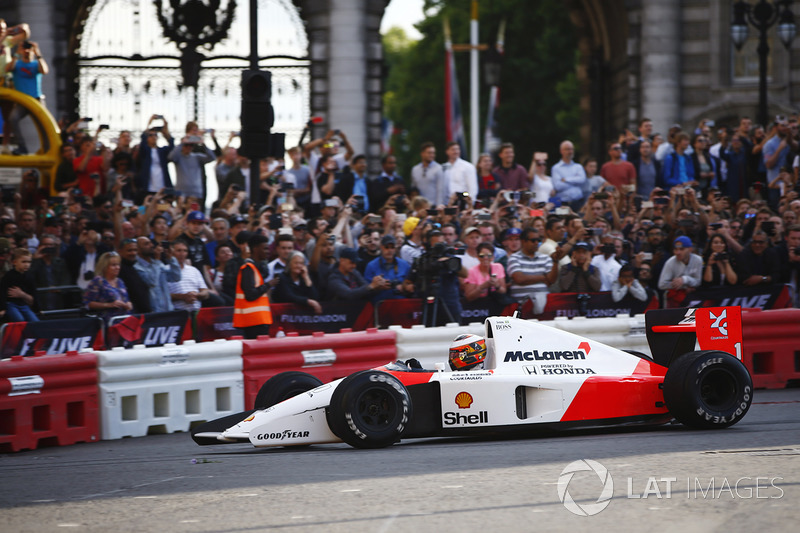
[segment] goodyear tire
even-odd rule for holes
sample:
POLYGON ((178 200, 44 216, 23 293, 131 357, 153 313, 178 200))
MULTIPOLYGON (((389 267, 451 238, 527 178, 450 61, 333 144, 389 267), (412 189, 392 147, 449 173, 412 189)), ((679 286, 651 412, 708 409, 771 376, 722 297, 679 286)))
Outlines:
POLYGON ((323 384, 318 378, 309 374, 297 371, 290 371, 278 374, 269 379, 263 384, 258 393, 254 405, 254 409, 265 409, 290 398, 318 387, 323 384))
POLYGON ((737 423, 747 412, 752 402, 753 390, 752 379, 746 367, 737 359, 728 353, 720 351, 698 351, 682 355, 669 367, 664 380, 664 398, 669 411, 678 421, 687 426, 699 429, 725 428, 737 423))
POLYGON ((335 390, 326 413, 328 424, 333 433, 350 445, 357 448, 379 448, 389 446, 400 439, 412 415, 412 407, 410 397, 405 387, 396 377, 382 371, 368 370, 356 373, 344 379, 335 390))

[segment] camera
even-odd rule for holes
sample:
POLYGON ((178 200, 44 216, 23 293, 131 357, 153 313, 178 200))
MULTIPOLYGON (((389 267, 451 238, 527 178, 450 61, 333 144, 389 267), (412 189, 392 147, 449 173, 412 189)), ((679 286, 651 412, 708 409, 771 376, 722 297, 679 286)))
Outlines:
POLYGON ((722 228, 723 224, 718 222, 714 223, 712 223, 708 226, 713 230, 718 230, 722 228))
POLYGON ((587 228, 586 231, 586 236, 592 237, 597 236, 599 236, 598 237, 603 235, 603 228, 587 228))
POLYGON ((444 210, 444 214, 447 215, 455 215, 458 213, 458 209, 455 207, 445 207, 444 210))
POLYGON ((589 302, 591 299, 591 294, 580 293, 576 295, 576 299, 578 303, 579 313, 582 317, 588 315, 589 307, 589 302))
POLYGON ((714 256, 717 261, 726 261, 730 258, 729 257, 727 252, 719 252, 721 253, 716 253, 714 256))
POLYGON ((235 192, 240 192, 244 190, 241 185, 235 184, 233 184, 229 187, 235 192))
POLYGON ((654 205, 668 205, 669 203, 669 199, 665 197, 658 197, 653 200, 654 205))
POLYGON ((771 221, 765 221, 761 223, 761 229, 770 236, 775 236, 777 233, 775 225, 775 223, 771 221))
POLYGON ((54 255, 58 252, 55 246, 48 246, 50 247, 46 247, 42 248, 41 252, 44 254, 50 255, 54 255))
POLYGON ((14 202, 14 196, 16 192, 16 187, 3 185, 2 188, 2 202, 5 204, 9 204, 14 202))
POLYGON ((596 199, 604 200, 609 198, 609 197, 608 193, 604 192, 598 192, 594 195, 596 199))
POLYGON ((364 196, 362 195, 354 195, 353 198, 354 198, 356 203, 355 202, 354 210, 359 212, 364 210, 365 205, 364 196))
POLYGON ((462 211, 468 209, 469 205, 468 201, 469 197, 470 196, 468 192, 463 192, 458 195, 458 206, 462 211))
POLYGON ((615 253, 616 251, 615 245, 612 243, 606 243, 601 246, 601 253, 604 254, 610 255, 615 253))
POLYGON ((287 183, 285 182, 280 185, 279 192, 284 192, 293 191, 294 189, 294 184, 292 183, 287 183))
POLYGON ((404 195, 400 195, 396 197, 395 202, 395 206, 398 211, 402 210, 405 208, 405 204, 406 196, 404 195))
POLYGON ((442 242, 435 245, 429 250, 416 258, 412 266, 411 278, 415 279, 419 293, 422 297, 435 296, 442 284, 443 277, 454 276, 461 270, 461 259, 456 256, 459 251, 442 242))

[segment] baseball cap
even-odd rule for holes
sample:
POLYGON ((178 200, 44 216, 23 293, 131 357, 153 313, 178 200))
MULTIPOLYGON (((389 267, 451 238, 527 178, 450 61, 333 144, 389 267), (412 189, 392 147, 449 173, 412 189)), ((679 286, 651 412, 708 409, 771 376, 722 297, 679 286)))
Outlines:
POLYGON ((356 250, 352 248, 346 248, 341 250, 339 254, 340 259, 347 259, 354 262, 358 262, 358 255, 356 250))
POLYGON ((230 226, 233 226, 239 224, 245 224, 248 222, 247 221, 243 216, 239 215, 234 215, 229 218, 229 222, 230 226))
POLYGON ((206 219, 204 214, 200 211, 191 211, 187 217, 187 222, 193 222, 195 221, 206 222, 206 219))
POLYGON ((501 240, 503 240, 510 236, 520 236, 521 234, 521 230, 522 229, 513 227, 507 229, 503 231, 502 238, 501 240))
POLYGON ((591 245, 588 243, 583 241, 578 241, 580 242, 576 242, 572 249, 576 249, 581 248, 587 250, 591 250, 591 245))
POLYGON ((387 234, 389 235, 384 235, 381 239, 380 243, 383 247, 384 246, 391 244, 392 245, 396 245, 397 243, 396 239, 393 235, 387 234))
POLYGON ((416 217, 408 217, 403 225, 403 231, 406 236, 410 236, 420 222, 420 219, 416 217))
POLYGON ((479 230, 478 228, 474 226, 469 226, 471 227, 468 227, 464 230, 463 235, 465 237, 471 233, 474 232, 479 232, 479 230))
POLYGON ((685 247, 692 247, 694 246, 690 238, 686 236, 678 236, 673 242, 673 246, 680 244, 685 247))
POLYGON ((307 229, 307 221, 304 219, 296 219, 292 224, 292 228, 295 229, 307 229))

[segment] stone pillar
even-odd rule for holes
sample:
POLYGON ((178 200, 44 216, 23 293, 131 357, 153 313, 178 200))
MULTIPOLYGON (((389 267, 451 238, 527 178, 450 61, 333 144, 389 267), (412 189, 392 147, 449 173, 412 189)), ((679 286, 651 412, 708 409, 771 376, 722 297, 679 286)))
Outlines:
POLYGON ((330 10, 328 78, 329 87, 328 114, 328 126, 345 131, 350 142, 356 153, 365 153, 367 141, 366 129, 367 117, 366 93, 365 14, 364 0, 330 0, 330 10))
POLYGON ((670 125, 679 121, 681 116, 680 74, 681 12, 680 1, 642 0, 641 41, 641 115, 652 119, 655 131, 666 132, 670 125))

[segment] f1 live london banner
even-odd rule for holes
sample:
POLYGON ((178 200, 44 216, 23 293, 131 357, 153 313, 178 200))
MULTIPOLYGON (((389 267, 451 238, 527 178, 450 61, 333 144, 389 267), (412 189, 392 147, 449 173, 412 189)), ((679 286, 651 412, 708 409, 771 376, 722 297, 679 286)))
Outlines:
MULTIPOLYGON (((354 302, 336 302, 321 302, 322 312, 318 315, 309 308, 287 304, 270 304, 273 322, 269 332, 274 337, 279 328, 286 333, 295 332, 301 335, 309 335, 316 331, 328 333, 338 333, 341 329, 350 328, 358 332, 374 326, 372 303, 354 302)), ((195 338, 199 343, 221 338, 228 338, 242 333, 233 328, 233 307, 228 307, 200 309, 196 317, 195 338)))
POLYGON ((0 352, 1 358, 8 358, 14 355, 30 356, 42 350, 48 354, 63 354, 69 351, 88 351, 94 349, 97 338, 102 326, 101 318, 84 318, 12 323, 7 324, 4 330, 0 352))
POLYGON ((690 292, 682 303, 680 307, 718 307, 739 306, 743 308, 756 308, 765 310, 791 307, 791 297, 788 285, 776 284, 775 285, 737 286, 722 289, 700 290, 690 292))
POLYGON ((521 314, 522 318, 536 318, 540 320, 551 320, 559 316, 569 317, 584 316, 592 318, 599 317, 614 317, 620 314, 627 314, 631 316, 643 313, 647 310, 658 308, 658 303, 655 297, 648 301, 643 302, 628 295, 618 302, 614 302, 610 292, 592 292, 590 293, 551 293, 547 295, 547 301, 543 313, 538 315, 533 315, 531 301, 526 302, 522 307, 521 314))
POLYGON ((131 315, 112 322, 106 330, 106 343, 108 348, 119 347, 131 347, 138 344, 149 346, 160 346, 168 343, 179 344, 184 340, 184 334, 189 316, 188 311, 182 310, 175 310, 166 312, 150 313, 138 315, 131 315))

